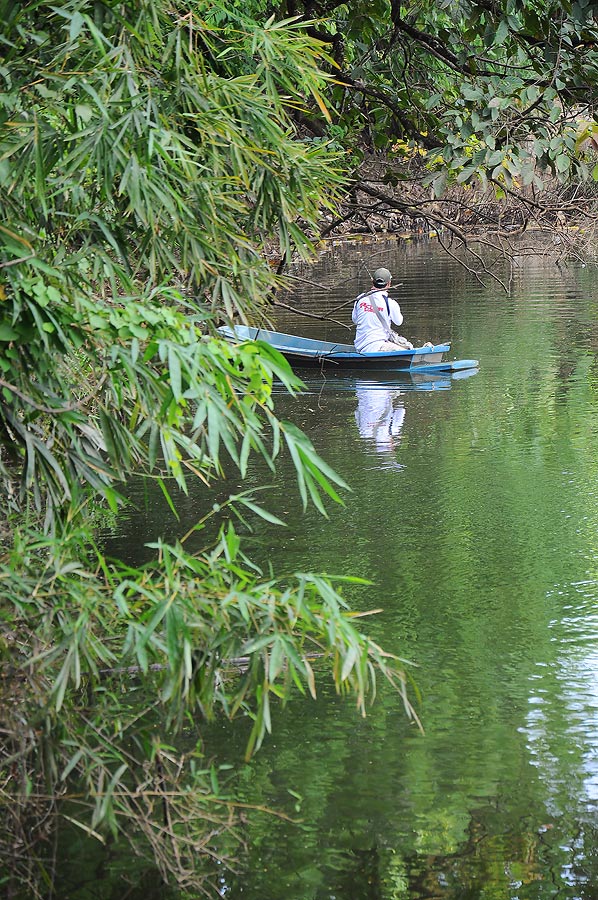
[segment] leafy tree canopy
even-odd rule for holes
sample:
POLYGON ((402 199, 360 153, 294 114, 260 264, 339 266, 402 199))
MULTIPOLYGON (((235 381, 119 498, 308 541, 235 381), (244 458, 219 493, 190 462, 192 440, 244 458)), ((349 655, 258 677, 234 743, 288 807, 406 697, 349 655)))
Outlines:
POLYGON ((336 64, 329 69, 335 80, 330 92, 333 119, 328 126, 313 107, 312 119, 301 116, 302 124, 318 134, 327 134, 354 153, 356 175, 339 217, 331 221, 330 229, 365 212, 402 215, 402 221, 424 220, 466 240, 458 225, 496 226, 500 218, 518 226, 559 224, 560 216, 594 215, 593 183, 598 179, 598 121, 595 116, 598 67, 598 19, 595 5, 587 0, 576 2, 467 0, 399 3, 392 0, 348 5, 330 0, 314 3, 291 2, 266 4, 264 14, 318 16, 309 32, 327 44, 336 64), (373 153, 382 152, 385 166, 359 166, 365 149, 370 164, 373 153), (500 209, 487 200, 508 199, 512 207, 505 218, 506 202, 500 209))

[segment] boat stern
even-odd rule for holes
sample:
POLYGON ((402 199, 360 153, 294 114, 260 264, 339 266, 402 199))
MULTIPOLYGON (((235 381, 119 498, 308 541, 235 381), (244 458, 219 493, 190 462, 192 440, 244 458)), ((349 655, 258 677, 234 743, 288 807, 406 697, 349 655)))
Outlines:
POLYGON ((443 359, 443 355, 450 351, 450 344, 441 344, 439 345, 420 347, 414 348, 411 363, 411 368, 416 368, 423 365, 432 365, 441 363, 443 359))

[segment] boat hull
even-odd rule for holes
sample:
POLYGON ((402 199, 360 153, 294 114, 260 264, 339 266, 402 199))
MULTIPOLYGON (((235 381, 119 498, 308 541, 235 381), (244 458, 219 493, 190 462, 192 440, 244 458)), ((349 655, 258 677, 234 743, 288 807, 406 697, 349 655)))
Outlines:
POLYGON ((286 357, 293 367, 338 366, 354 369, 409 371, 444 372, 475 368, 479 365, 477 360, 461 360, 445 361, 442 356, 450 350, 450 344, 441 344, 433 346, 419 347, 408 350, 400 349, 388 352, 360 353, 350 344, 317 340, 249 326, 238 325, 233 328, 226 326, 219 328, 219 332, 229 340, 235 341, 252 340, 262 341, 273 347, 286 357))

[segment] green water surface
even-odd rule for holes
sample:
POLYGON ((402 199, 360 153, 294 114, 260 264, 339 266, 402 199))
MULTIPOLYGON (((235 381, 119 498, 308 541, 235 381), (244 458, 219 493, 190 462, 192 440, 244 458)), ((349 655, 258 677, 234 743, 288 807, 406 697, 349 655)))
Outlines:
MULTIPOLYGON (((424 732, 406 719, 400 699, 382 689, 367 719, 324 684, 317 702, 298 697, 273 715, 274 734, 249 764, 242 762, 248 726, 218 723, 205 733, 207 754, 233 765, 230 787, 248 804, 275 809, 287 817, 248 812, 239 830, 247 849, 235 875, 223 870, 220 892, 231 900, 393 900, 408 898, 596 898, 598 888, 598 272, 579 263, 558 266, 548 256, 521 257, 512 273, 500 260, 488 260, 497 277, 512 278, 510 294, 491 281, 483 285, 431 242, 339 246, 297 274, 319 285, 300 288, 291 303, 350 323, 349 298, 366 287, 364 260, 389 267, 403 284, 395 293, 405 314, 404 334, 413 339, 451 340, 455 357, 479 358, 479 373, 417 385, 389 377, 305 373, 308 391, 297 400, 278 394, 278 413, 304 427, 319 451, 351 486, 343 507, 330 507, 328 519, 301 507, 290 465, 285 459, 262 502, 289 523, 282 531, 258 521, 248 543, 254 559, 279 573, 308 570, 369 578, 374 584, 345 591, 355 609, 383 608, 363 625, 382 645, 412 662, 412 695, 424 732)), ((185 499, 181 526, 171 522, 160 498, 139 493, 110 550, 139 561, 142 543, 185 530, 199 515, 201 494, 185 499)), ((351 334, 341 327, 286 314, 278 319, 278 329, 344 340, 351 334)), ((264 471, 253 469, 243 487, 264 483, 264 471)))

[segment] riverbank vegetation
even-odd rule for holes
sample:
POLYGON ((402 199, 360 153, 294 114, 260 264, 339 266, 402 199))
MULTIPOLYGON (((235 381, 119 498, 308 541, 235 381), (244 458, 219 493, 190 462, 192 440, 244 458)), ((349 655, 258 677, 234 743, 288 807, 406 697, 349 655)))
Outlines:
MULTIPOLYGON (((316 7, 321 21, 310 26, 309 33, 323 41, 335 61, 328 70, 335 80, 329 92, 332 122, 325 131, 351 155, 354 163, 347 192, 323 231, 326 235, 341 229, 439 232, 455 246, 471 247, 488 240, 502 247, 501 241, 530 229, 559 231, 562 244, 574 249, 568 225, 587 229, 581 244, 591 243, 595 227, 598 133, 595 118, 597 64, 595 9, 587 0, 573 3, 445 2, 360 4, 350 6, 327 0, 316 7)), ((286 13, 313 15, 314 5, 294 2, 285 6, 286 13)), ((315 135, 321 133, 321 122, 299 117, 303 128, 315 135)), ((278 4, 267 5, 267 12, 275 14, 278 4)))
POLYGON ((328 677, 364 711, 380 676, 395 686, 413 716, 402 663, 389 657, 358 628, 342 597, 343 580, 302 573, 284 580, 258 572, 243 552, 242 532, 256 515, 277 522, 276 511, 247 493, 214 505, 209 488, 233 467, 243 478, 252 454, 273 470, 281 453, 294 461, 298 503, 342 502, 346 487, 297 427, 276 417, 271 386, 277 378, 293 393, 301 385, 277 353, 230 345, 218 337, 219 322, 261 320, 291 260, 309 259, 320 236, 366 228, 426 227, 465 247, 482 238, 463 219, 502 231, 593 214, 593 81, 595 24, 590 4, 543 4, 542 16, 529 4, 374 4, 309 7, 202 2, 192 9, 176 2, 72 3, 2 4, 0 124, 0 322, 1 660, 2 756, 0 760, 1 876, 8 896, 60 896, 54 882, 58 828, 68 826, 101 843, 120 835, 154 859, 163 879, 196 896, 208 865, 233 853, 235 798, 222 795, 217 766, 204 760, 200 724, 218 714, 252 721, 246 753, 253 753, 271 730, 271 703, 283 702, 292 688, 314 696, 318 677, 328 677), (154 560, 139 569, 105 557, 94 527, 104 510, 119 512, 122 485, 133 473, 157 480, 173 510, 192 480, 206 486, 206 500, 193 534, 212 534, 198 554, 188 551, 189 536, 153 547, 154 560), (474 187, 492 192, 493 222, 474 187), (544 197, 546 173, 558 192, 544 197))

